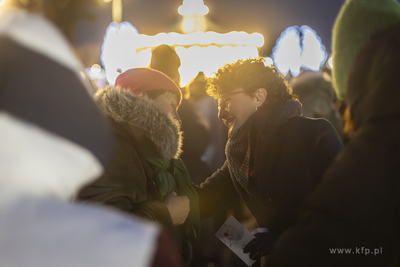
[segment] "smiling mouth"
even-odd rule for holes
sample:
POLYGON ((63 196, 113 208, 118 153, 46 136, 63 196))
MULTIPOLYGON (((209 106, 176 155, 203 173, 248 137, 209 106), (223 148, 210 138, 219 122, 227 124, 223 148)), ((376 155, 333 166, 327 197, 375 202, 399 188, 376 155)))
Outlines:
POLYGON ((235 118, 231 118, 227 120, 224 120, 224 123, 228 128, 232 122, 234 119, 235 118))

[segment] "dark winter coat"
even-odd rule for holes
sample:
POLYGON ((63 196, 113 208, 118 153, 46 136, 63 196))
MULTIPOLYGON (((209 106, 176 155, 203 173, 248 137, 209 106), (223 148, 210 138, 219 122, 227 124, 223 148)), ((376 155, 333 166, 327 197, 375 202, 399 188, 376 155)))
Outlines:
POLYGON ((321 183, 310 197, 304 204, 298 224, 283 234, 271 256, 269 266, 340 266, 347 267, 360 266, 367 267, 400 266, 400 115, 398 73, 400 66, 400 23, 398 25, 374 36, 361 50, 354 61, 349 78, 346 99, 356 133, 336 159, 324 176, 321 183))
POLYGON ((268 121, 263 127, 260 138, 255 146, 255 153, 260 155, 258 165, 260 169, 254 179, 257 183, 258 194, 253 197, 231 176, 228 162, 225 162, 224 166, 204 182, 198 190, 200 198, 200 216, 206 217, 214 214, 226 208, 239 197, 244 201, 256 219, 259 227, 265 227, 278 235, 287 228, 296 222, 300 204, 314 188, 329 165, 343 147, 332 125, 324 119, 312 119, 301 117, 294 117, 278 127, 269 127, 268 121))
POLYGON ((106 167, 104 175, 96 181, 82 189, 77 196, 79 200, 98 202, 115 207, 120 210, 147 218, 161 223, 172 231, 177 237, 179 248, 183 257, 189 257, 184 253, 189 253, 186 242, 186 232, 184 228, 174 226, 169 212, 157 190, 155 174, 147 161, 142 154, 140 148, 144 143, 140 144, 127 125, 133 125, 133 129, 144 130, 148 141, 146 145, 153 146, 163 159, 179 158, 182 135, 178 124, 174 124, 172 120, 156 106, 154 102, 139 96, 135 96, 128 92, 112 87, 107 87, 96 99, 105 113, 113 124, 116 141, 112 161, 106 167))
POLYGON ((358 135, 356 135, 339 155, 324 177, 322 183, 305 203, 299 224, 284 233, 271 257, 271 266, 388 266, 395 251, 399 239, 398 218, 400 195, 398 178, 400 171, 400 118, 367 124, 358 135), (349 254, 343 250, 351 249, 349 254))

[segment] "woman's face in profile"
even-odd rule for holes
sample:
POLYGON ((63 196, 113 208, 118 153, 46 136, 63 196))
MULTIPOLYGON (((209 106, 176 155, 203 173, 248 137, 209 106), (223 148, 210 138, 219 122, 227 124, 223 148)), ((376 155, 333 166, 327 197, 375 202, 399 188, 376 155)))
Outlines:
POLYGON ((224 123, 228 128, 229 135, 235 134, 238 130, 246 121, 257 109, 257 103, 256 97, 250 95, 245 92, 240 88, 236 88, 229 93, 222 95, 218 100, 218 109, 219 111, 218 116, 224 123))

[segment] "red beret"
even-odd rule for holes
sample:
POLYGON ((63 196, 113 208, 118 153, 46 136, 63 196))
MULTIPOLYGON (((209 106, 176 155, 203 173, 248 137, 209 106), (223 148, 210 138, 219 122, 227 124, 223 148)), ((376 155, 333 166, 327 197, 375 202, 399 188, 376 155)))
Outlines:
POLYGON ((173 80, 163 73, 159 71, 149 68, 132 68, 120 74, 116 79, 115 86, 119 86, 123 89, 128 90, 135 94, 138 94, 142 92, 160 89, 165 89, 174 93, 178 95, 178 104, 180 104, 182 99, 182 94, 180 88, 175 84, 173 80))

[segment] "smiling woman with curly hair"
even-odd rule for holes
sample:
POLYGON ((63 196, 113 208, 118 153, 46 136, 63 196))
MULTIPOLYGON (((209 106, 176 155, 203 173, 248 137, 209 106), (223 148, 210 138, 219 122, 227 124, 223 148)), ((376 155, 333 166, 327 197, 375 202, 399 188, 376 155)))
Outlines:
POLYGON ((208 88, 207 93, 215 98, 217 98, 235 88, 241 88, 248 94, 253 94, 260 88, 265 88, 271 101, 284 102, 292 100, 297 100, 297 96, 292 94, 292 89, 283 76, 279 74, 278 70, 274 66, 266 67, 264 63, 266 61, 262 58, 254 58, 256 59, 240 60, 231 64, 227 64, 218 70, 214 77, 208 79, 208 88))
POLYGON ((256 219, 259 227, 267 228, 268 232, 259 233, 244 249, 245 253, 250 252, 250 258, 257 260, 269 253, 277 237, 285 230, 296 222, 298 211, 302 202, 317 184, 320 178, 338 152, 342 149, 342 145, 332 125, 324 119, 312 119, 303 117, 300 103, 285 79, 274 67, 266 66, 262 58, 238 60, 232 64, 228 64, 218 70, 214 77, 209 79, 208 93, 219 101, 219 117, 229 129, 229 138, 225 149, 227 159, 223 167, 206 180, 199 188, 201 217, 206 217, 222 210, 239 198, 243 200, 256 219))

